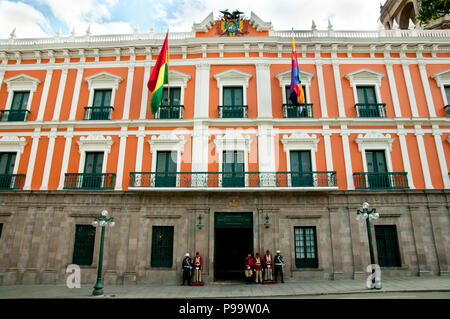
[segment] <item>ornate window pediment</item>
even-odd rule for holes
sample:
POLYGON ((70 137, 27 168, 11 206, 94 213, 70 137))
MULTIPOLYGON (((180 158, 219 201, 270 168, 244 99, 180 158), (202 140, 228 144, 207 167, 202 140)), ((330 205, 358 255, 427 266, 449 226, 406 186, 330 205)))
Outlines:
POLYGON ((280 139, 284 147, 284 150, 287 154, 291 150, 297 150, 308 149, 317 152, 317 145, 320 140, 317 136, 313 134, 311 136, 306 133, 294 133, 289 136, 285 135, 280 139))
POLYGON ((107 154, 110 153, 111 145, 114 143, 110 135, 106 137, 100 134, 91 134, 93 135, 89 135, 86 137, 82 136, 77 142, 79 146, 79 152, 82 153, 88 151, 103 151, 107 154))
POLYGON ((188 74, 183 73, 175 70, 169 70, 168 75, 168 77, 170 81, 170 86, 179 86, 185 88, 187 87, 187 83, 191 78, 192 77, 188 74))
POLYGON ((120 76, 119 76, 106 72, 101 72, 85 78, 85 81, 87 81, 89 90, 91 90, 97 88, 111 88, 117 91, 119 83, 124 79, 120 76))
POLYGON ((7 88, 8 92, 15 91, 28 91, 35 92, 37 88, 37 86, 41 81, 38 79, 24 74, 20 74, 15 76, 14 76, 4 80, 4 81, 7 85, 7 88))
POLYGON ((252 75, 235 69, 231 69, 214 75, 214 77, 217 81, 217 85, 219 89, 221 87, 223 86, 242 85, 246 88, 248 88, 248 82, 252 75))
POLYGON ((155 155, 158 150, 172 151, 176 151, 180 153, 184 153, 184 146, 186 142, 185 137, 182 135, 178 136, 172 133, 162 134, 158 136, 152 136, 150 140, 148 140, 152 154, 155 155))
POLYGON ((372 85, 381 86, 381 80, 384 75, 383 73, 378 72, 365 68, 359 70, 351 72, 344 76, 350 81, 350 86, 355 87, 353 86, 360 85, 372 85))
POLYGON ((240 133, 236 131, 232 130, 227 132, 223 136, 219 135, 214 139, 214 143, 216 146, 216 154, 220 154, 224 151, 242 150, 246 151, 246 157, 250 151, 250 146, 253 141, 249 135, 244 136, 240 133))
POLYGON ((449 85, 450 83, 450 69, 440 72, 436 73, 433 75, 431 77, 436 80, 438 86, 441 87, 444 85, 449 85))
POLYGON ((390 151, 392 151, 392 144, 394 140, 389 134, 383 135, 382 133, 378 132, 369 132, 364 135, 363 134, 359 134, 355 141, 358 145, 358 150, 362 153, 363 149, 370 148, 382 148, 382 149, 386 148, 390 151))
POLYGON ((10 136, 3 136, 0 140, 0 152, 16 152, 20 154, 22 154, 24 149, 24 147, 27 143, 24 137, 10 136))
MULTIPOLYGON (((276 74, 275 77, 279 80, 280 84, 280 87, 284 88, 286 85, 290 85, 291 81, 291 70, 287 70, 276 74)), ((302 84, 307 86, 308 88, 311 84, 311 79, 314 77, 314 73, 308 72, 307 71, 299 70, 300 74, 301 82, 302 84)))

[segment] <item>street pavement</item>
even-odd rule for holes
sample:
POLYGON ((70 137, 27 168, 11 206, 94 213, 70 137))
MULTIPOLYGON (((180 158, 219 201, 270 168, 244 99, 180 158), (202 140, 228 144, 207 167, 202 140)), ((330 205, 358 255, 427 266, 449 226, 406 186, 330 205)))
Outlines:
POLYGON ((163 298, 167 299, 188 298, 257 298, 261 297, 278 298, 304 298, 322 296, 331 296, 347 294, 349 297, 354 296, 373 298, 377 294, 397 292, 401 293, 412 292, 434 292, 447 293, 450 299, 450 276, 436 276, 432 277, 400 277, 383 279, 381 290, 367 289, 365 280, 312 280, 280 283, 273 285, 265 285, 257 284, 247 285, 243 283, 211 283, 198 287, 175 285, 149 284, 129 285, 104 285, 104 296, 92 297, 93 284, 82 284, 80 288, 69 288, 65 285, 16 285, 0 286, 0 299, 57 298, 142 298, 163 298))

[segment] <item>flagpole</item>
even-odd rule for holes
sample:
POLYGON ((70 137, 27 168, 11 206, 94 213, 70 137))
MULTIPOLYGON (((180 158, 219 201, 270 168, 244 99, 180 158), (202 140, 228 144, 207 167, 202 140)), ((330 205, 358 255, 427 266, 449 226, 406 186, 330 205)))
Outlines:
POLYGON ((168 37, 169 27, 167 30, 167 76, 168 94, 168 116, 170 119, 171 111, 170 113, 171 109, 170 92, 169 75, 169 67, 168 63, 169 59, 169 41, 168 37))

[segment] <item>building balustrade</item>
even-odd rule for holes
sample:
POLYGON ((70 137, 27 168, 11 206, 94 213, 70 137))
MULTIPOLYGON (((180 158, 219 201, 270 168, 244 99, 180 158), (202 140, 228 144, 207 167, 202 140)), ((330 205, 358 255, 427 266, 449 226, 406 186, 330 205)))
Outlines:
POLYGON ((65 176, 64 189, 80 189, 93 190, 91 189, 99 190, 114 189, 115 183, 116 173, 101 173, 97 174, 81 173, 66 173, 65 176))
POLYGON ((161 173, 155 172, 130 172, 130 187, 153 188, 165 187, 168 188, 216 188, 221 187, 244 188, 259 188, 270 187, 274 188, 283 187, 308 187, 312 188, 329 187, 337 187, 336 171, 313 171, 309 172, 172 172, 165 172, 161 173))
POLYGON ((184 106, 182 105, 169 105, 171 106, 163 105, 165 106, 160 106, 156 114, 155 115, 155 119, 183 119, 184 106))
POLYGON ((283 104, 283 114, 284 118, 313 118, 313 107, 312 109, 313 104, 283 104))
POLYGON ((232 105, 234 106, 228 105, 221 105, 223 106, 218 106, 218 110, 219 112, 218 117, 221 118, 247 118, 248 116, 247 111, 249 106, 245 105, 232 105))
POLYGON ((114 109, 112 106, 103 106, 101 107, 89 106, 84 108, 84 115, 83 119, 86 120, 111 120, 112 118, 112 113, 114 109))
POLYGON ((396 172, 374 173, 362 172, 358 172, 353 174, 354 182, 356 189, 407 189, 410 187, 408 185, 407 172, 396 172))
POLYGON ((357 114, 357 117, 362 118, 385 118, 386 116, 385 108, 386 104, 384 103, 356 103, 355 106, 357 114))
POLYGON ((31 111, 25 110, 13 110, 9 109, 11 110, 0 110, 0 121, 10 121, 8 122, 17 121, 27 121, 28 116, 30 112, 31 111))
POLYGON ((25 174, 0 174, 0 189, 4 190, 11 189, 21 189, 23 188, 26 176, 25 174))

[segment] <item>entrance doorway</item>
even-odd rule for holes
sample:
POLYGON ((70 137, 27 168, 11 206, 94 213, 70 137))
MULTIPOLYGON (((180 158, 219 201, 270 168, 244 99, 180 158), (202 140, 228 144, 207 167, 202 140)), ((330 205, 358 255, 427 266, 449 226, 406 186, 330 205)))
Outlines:
POLYGON ((253 253, 253 218, 252 213, 215 213, 215 235, 214 264, 215 271, 214 273, 215 281, 226 280, 224 281, 244 280, 244 268, 245 258, 249 253, 253 253))

